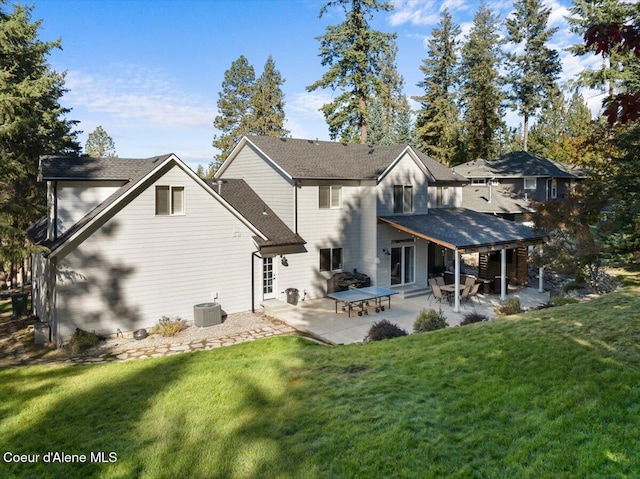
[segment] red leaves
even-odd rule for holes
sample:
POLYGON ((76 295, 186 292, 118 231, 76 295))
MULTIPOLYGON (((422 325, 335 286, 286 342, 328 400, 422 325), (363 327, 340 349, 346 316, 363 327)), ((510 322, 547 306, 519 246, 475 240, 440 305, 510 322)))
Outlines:
POLYGON ((623 50, 627 50, 631 51, 638 57, 640 57, 640 25, 636 24, 627 25, 617 24, 601 24, 590 27, 584 35, 585 43, 587 47, 595 47, 595 54, 610 54, 612 50, 618 47, 623 50))
MULTIPOLYGON (((594 47, 596 54, 608 55, 615 49, 631 51, 636 57, 640 58, 640 25, 636 23, 630 24, 612 24, 595 25, 589 28, 584 36, 587 48, 594 47)), ((607 117, 608 124, 612 125, 617 121, 624 124, 640 119, 640 91, 633 94, 623 93, 604 101, 605 110, 603 115, 607 117)))

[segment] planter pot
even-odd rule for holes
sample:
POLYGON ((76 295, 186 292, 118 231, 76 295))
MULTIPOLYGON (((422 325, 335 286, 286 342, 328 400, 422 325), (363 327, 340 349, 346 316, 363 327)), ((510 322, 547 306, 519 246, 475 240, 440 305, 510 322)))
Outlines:
POLYGON ((139 340, 141 340, 147 337, 148 335, 148 333, 146 329, 141 329, 134 331, 133 335, 134 339, 139 340))

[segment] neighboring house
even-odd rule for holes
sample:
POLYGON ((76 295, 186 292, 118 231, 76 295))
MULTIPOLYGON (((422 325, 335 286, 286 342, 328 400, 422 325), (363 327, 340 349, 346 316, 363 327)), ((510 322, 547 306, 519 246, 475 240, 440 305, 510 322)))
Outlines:
POLYGON ((227 313, 252 310, 263 301, 271 299, 287 300, 287 288, 297 288, 302 299, 324 297, 328 281, 335 273, 358 271, 369 276, 373 284, 406 290, 426 288, 428 276, 450 269, 459 271, 461 252, 485 253, 496 259, 499 273, 521 282, 522 264, 511 251, 544 240, 525 226, 461 208, 464 178, 409 146, 373 147, 362 145, 264 137, 243 137, 209 183, 202 180, 173 154, 142 160, 43 157, 41 161, 40 180, 47 183, 49 214, 30 229, 30 238, 48 248, 48 253, 33 256, 33 307, 41 319, 50 323, 54 341, 66 342, 76 328, 107 334, 153 326, 163 315, 193 319, 193 306, 216 298, 227 313))
POLYGON ((494 160, 477 159, 454 167, 454 171, 469 180, 469 184, 465 189, 463 207, 477 211, 498 215, 506 219, 521 221, 524 214, 531 211, 531 201, 539 202, 549 200, 563 200, 573 188, 576 181, 585 177, 566 165, 523 151, 519 151, 506 154, 494 160))

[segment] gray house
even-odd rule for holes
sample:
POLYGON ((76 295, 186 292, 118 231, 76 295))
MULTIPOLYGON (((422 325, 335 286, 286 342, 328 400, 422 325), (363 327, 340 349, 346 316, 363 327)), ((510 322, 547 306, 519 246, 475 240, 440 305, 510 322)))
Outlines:
POLYGON ((539 202, 550 200, 562 201, 578 181, 585 177, 579 172, 573 171, 566 165, 523 151, 509 153, 493 160, 477 159, 454 167, 454 171, 468 179, 469 185, 465 188, 463 207, 477 211, 498 215, 506 219, 521 220, 524 213, 531 212, 531 201, 539 202))
POLYGON ((33 256, 33 307, 41 319, 50 323, 53 341, 66 342, 76 327, 107 335, 152 326, 164 315, 193 319, 193 306, 216 298, 227 313, 252 310, 267 300, 287 300, 286 290, 296 288, 304 299, 324 297, 333 274, 356 271, 369 277, 372 283, 406 292, 426 289, 428 277, 449 268, 459 273, 461 252, 490 252, 497 257, 504 296, 514 250, 543 240, 528 227, 462 208, 465 178, 408 146, 382 147, 266 137, 243 137, 210 183, 202 180, 173 154, 146 159, 106 159, 42 157, 39 179, 47 184, 49 214, 31 228, 29 236, 49 251, 33 256))

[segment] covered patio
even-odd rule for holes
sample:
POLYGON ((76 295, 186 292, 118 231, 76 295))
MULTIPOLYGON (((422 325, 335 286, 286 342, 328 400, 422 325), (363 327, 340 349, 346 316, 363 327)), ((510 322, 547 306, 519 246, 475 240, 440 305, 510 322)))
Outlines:
MULTIPOLYGON (((506 300, 508 290, 507 277, 507 257, 509 251, 525 251, 529 246, 542 245, 545 240, 545 235, 535 232, 531 227, 494 216, 461 208, 432 208, 428 214, 420 215, 392 216, 378 217, 378 222, 452 251, 454 255, 454 302, 453 311, 459 314, 461 305, 460 300, 461 284, 460 279, 461 253, 500 254, 500 300, 506 300)), ((542 272, 540 270, 538 292, 543 293, 542 272)))

